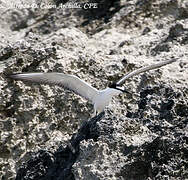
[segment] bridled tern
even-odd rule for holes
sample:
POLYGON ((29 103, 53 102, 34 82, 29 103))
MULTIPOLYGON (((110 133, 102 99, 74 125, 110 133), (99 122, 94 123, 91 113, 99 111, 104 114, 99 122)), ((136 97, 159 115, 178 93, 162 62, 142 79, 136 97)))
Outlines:
POLYGON ((98 90, 87 83, 81 79, 74 75, 65 74, 61 73, 57 73, 53 72, 49 73, 18 73, 9 75, 10 78, 18 80, 28 81, 42 84, 57 85, 65 88, 70 90, 79 95, 90 101, 93 104, 94 108, 94 115, 96 115, 103 111, 105 107, 109 104, 113 96, 119 95, 119 94, 123 92, 128 93, 125 89, 120 86, 125 82, 126 78, 127 79, 144 72, 154 69, 158 68, 176 61, 176 60, 172 59, 174 60, 169 60, 155 64, 148 66, 140 68, 129 73, 124 76, 118 81, 115 83, 113 83, 103 90, 98 90))

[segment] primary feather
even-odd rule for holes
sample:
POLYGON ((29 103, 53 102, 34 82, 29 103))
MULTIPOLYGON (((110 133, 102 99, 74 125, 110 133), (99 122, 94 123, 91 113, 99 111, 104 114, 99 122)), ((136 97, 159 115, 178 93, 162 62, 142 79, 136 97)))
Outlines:
POLYGON ((72 91, 90 101, 94 103, 94 98, 96 97, 97 93, 98 92, 96 88, 93 87, 87 83, 76 76, 72 75, 65 74, 61 73, 19 73, 17 74, 13 74, 9 76, 10 78, 20 80, 26 81, 43 84, 57 85, 63 87, 72 91))
POLYGON ((143 67, 135 70, 127 74, 120 79, 116 84, 118 85, 122 85, 125 81, 126 80, 134 76, 139 74, 150 70, 159 68, 163 66, 171 63, 176 61, 176 59, 173 59, 165 61, 159 63, 153 64, 149 66, 143 67))

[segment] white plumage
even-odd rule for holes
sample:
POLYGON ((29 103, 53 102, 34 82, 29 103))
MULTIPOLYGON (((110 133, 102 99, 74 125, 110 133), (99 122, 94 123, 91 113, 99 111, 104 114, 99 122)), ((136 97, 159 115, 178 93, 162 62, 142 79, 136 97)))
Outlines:
POLYGON ((109 104, 113 96, 118 95, 122 92, 128 92, 121 87, 120 87, 125 81, 125 80, 143 72, 158 68, 176 61, 177 60, 169 60, 167 61, 161 62, 156 64, 138 69, 127 74, 123 77, 116 83, 114 83, 110 86, 103 90, 98 90, 87 83, 76 76, 67 74, 59 73, 51 72, 53 73, 21 73, 13 74, 9 75, 10 78, 18 80, 28 81, 42 84, 57 85, 63 87, 72 91, 88 100, 94 105, 95 115, 103 111, 105 107, 109 104))

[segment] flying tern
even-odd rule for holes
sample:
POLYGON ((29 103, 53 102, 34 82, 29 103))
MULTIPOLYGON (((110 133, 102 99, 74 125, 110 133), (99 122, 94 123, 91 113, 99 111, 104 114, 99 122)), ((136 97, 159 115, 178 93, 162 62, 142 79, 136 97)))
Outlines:
POLYGON ((148 66, 140 68, 129 73, 124 76, 118 81, 111 84, 107 88, 102 90, 98 90, 89 84, 78 77, 74 75, 59 73, 55 72, 45 73, 41 72, 29 73, 17 73, 9 75, 8 77, 17 80, 28 81, 36 83, 53 85, 57 85, 70 90, 88 100, 93 104, 94 108, 94 115, 101 113, 110 102, 113 96, 119 95, 121 92, 129 93, 121 86, 127 79, 144 72, 154 69, 158 68, 176 61, 175 59, 171 59, 173 60, 169 60, 158 63, 148 66))

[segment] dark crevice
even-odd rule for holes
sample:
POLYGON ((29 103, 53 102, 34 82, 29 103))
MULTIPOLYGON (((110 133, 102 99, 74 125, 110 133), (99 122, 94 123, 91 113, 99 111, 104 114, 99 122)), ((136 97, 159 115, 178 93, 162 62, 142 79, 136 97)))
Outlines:
POLYGON ((74 164, 79 156, 80 150, 80 142, 84 140, 92 139, 97 142, 97 138, 101 135, 97 127, 97 122, 101 120, 104 115, 104 111, 97 116, 94 117, 83 123, 77 133, 73 134, 71 139, 66 147, 61 146, 54 152, 53 152, 46 150, 41 150, 37 152, 25 163, 19 168, 17 173, 16 180, 74 180, 75 178, 72 169, 73 164, 74 164))

